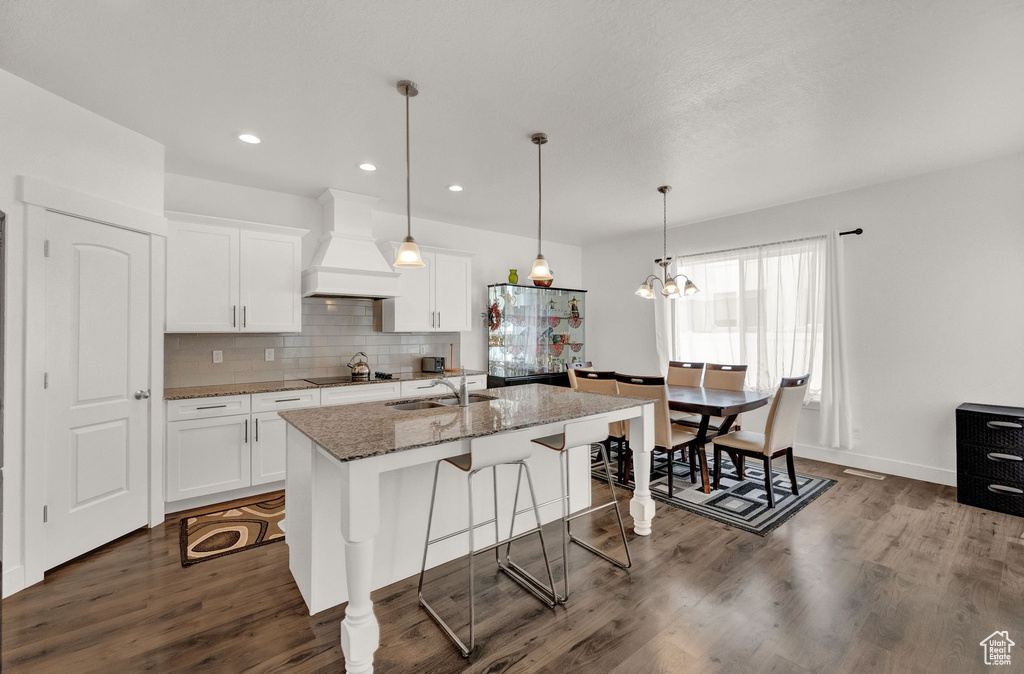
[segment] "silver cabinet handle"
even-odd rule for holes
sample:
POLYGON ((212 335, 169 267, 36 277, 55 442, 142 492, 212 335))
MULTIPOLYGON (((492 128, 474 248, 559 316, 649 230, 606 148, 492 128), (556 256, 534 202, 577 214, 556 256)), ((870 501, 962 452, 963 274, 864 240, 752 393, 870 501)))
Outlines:
POLYGON ((1024 494, 1024 490, 1017 488, 995 484, 988 485, 988 490, 997 493, 1019 495, 1024 494))
POLYGON ((422 386, 418 386, 417 389, 427 389, 432 388, 435 386, 433 385, 424 385, 422 386))
POLYGON ((435 312, 432 311, 431 314, 431 326, 432 328, 435 327, 435 312))
POLYGON ((198 410, 214 409, 221 408, 226 408, 228 404, 222 404, 218 405, 202 406, 195 408, 198 410))
POLYGON ((255 420, 255 442, 259 443, 259 420, 257 417, 255 420))
POLYGON ((248 445, 248 422, 249 422, 248 418, 244 420, 244 443, 248 445))
POLYGON ((299 401, 302 399, 298 397, 295 398, 282 399, 278 399, 274 401, 277 403, 299 401))
POLYGON ((147 390, 138 390, 134 393, 134 397, 136 400, 147 399, 150 397, 150 392, 147 390))
POLYGON ((243 328, 247 327, 247 305, 243 305, 243 328))
POLYGON ((232 310, 232 327, 237 327, 237 305, 233 305, 232 310))
POLYGON ((437 326, 439 330, 441 327, 441 313, 439 310, 437 313, 437 326))
POLYGON ((1001 462, 1020 462, 1024 461, 1024 457, 1002 453, 995 452, 987 454, 987 458, 992 461, 1001 462))

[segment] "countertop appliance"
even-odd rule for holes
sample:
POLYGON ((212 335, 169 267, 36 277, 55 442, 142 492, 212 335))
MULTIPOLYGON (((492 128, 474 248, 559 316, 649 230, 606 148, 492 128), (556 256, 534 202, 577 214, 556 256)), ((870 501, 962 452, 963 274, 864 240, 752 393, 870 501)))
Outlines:
POLYGON ((355 381, 369 381, 371 369, 368 364, 368 355, 364 352, 357 352, 352 358, 347 365, 352 371, 351 379, 355 381), (364 360, 357 360, 361 355, 364 360))
POLYGON ((444 373, 446 366, 446 359, 443 357, 432 356, 422 357, 421 366, 421 371, 429 373, 444 373))

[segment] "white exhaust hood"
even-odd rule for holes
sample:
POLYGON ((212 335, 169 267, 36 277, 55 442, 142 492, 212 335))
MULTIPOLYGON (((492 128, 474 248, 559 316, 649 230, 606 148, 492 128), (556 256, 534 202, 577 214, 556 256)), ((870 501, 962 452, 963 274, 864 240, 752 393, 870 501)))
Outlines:
POLYGON ((372 233, 373 204, 377 202, 377 198, 328 188, 316 199, 323 207, 324 235, 320 240, 312 265, 302 273, 302 292, 304 297, 319 296, 359 297, 379 299, 399 296, 398 281, 400 275, 381 251, 372 233))

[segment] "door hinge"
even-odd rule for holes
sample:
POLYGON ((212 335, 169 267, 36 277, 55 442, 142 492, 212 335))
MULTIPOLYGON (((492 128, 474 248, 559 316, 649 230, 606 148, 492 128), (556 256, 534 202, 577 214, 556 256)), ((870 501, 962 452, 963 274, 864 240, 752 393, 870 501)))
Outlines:
POLYGON ((43 248, 44 256, 45 257, 49 257, 50 255, 50 241, 45 239, 43 248))
POLYGON ((48 373, 44 373, 44 389, 48 389, 48 373))
POLYGON ((48 506, 44 505, 43 510, 43 522, 46 523, 48 522, 48 506))

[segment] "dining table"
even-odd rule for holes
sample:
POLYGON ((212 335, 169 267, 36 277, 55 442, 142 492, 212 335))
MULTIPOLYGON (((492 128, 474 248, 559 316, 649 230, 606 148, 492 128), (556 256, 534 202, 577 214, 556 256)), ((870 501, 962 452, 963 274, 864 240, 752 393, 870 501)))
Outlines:
MULTIPOLYGON (((767 404, 770 399, 771 394, 745 390, 732 390, 685 386, 669 386, 668 387, 668 403, 671 410, 686 412, 701 416, 696 428, 695 451, 690 453, 691 474, 696 474, 698 459, 703 491, 706 495, 711 493, 711 487, 705 445, 715 437, 728 433, 739 414, 759 408, 767 404), (723 420, 716 431, 709 431, 711 417, 722 417, 723 420)), ((742 479, 742 465, 736 465, 737 469, 742 479)), ((730 453, 735 464, 737 459, 730 453)))

